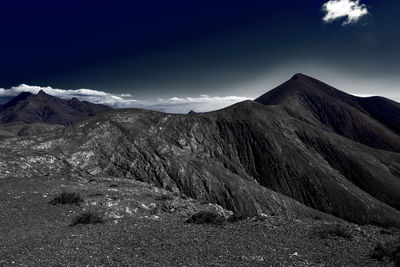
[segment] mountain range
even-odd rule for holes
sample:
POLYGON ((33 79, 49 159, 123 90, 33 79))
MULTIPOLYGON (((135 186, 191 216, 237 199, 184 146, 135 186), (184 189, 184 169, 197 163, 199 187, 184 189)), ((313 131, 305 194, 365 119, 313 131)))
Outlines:
MULTIPOLYGON (((370 224, 388 227, 400 225, 400 124, 400 104, 381 97, 362 98, 350 95, 303 74, 296 74, 290 80, 252 101, 245 101, 220 110, 206 113, 180 114, 169 114, 137 109, 119 109, 89 117, 90 112, 84 108, 80 109, 87 119, 74 124, 73 118, 34 114, 35 118, 46 118, 46 122, 73 125, 42 134, 6 139, 0 142, 0 178, 15 176, 38 178, 43 176, 88 178, 108 176, 139 180, 200 200, 217 204, 238 214, 249 216, 262 214, 318 218, 330 220, 344 220, 360 224, 370 224)), ((25 94, 15 101, 3 106, 1 110, 16 110, 25 103, 30 107, 35 96, 25 94)), ((71 114, 72 101, 63 101, 55 114, 71 114)), ((25 122, 34 121, 28 108, 15 118, 25 122)), ((93 106, 85 104, 100 112, 110 110, 102 106, 93 106)), ((35 110, 43 110, 41 105, 31 107, 35 110)), ((39 98, 57 100, 47 95, 39 98)))

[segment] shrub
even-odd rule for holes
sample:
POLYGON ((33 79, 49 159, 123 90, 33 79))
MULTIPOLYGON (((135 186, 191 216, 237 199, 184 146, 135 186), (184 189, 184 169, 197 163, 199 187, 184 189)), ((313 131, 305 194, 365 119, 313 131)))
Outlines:
POLYGON ((73 205, 78 205, 84 201, 78 193, 72 192, 62 192, 62 193, 49 202, 49 204, 55 205, 59 204, 64 205, 68 204, 73 205))
POLYGON ((78 224, 97 224, 102 223, 104 222, 101 216, 96 213, 89 211, 82 213, 73 219, 71 226, 74 226, 78 224))
POLYGON ((187 223, 202 224, 208 224, 221 225, 225 222, 225 218, 221 216, 215 212, 209 211, 201 211, 199 212, 194 214, 186 221, 187 223))
POLYGON ((171 212, 175 211, 176 207, 173 203, 167 202, 163 203, 162 202, 161 209, 162 211, 167 212, 171 212))
POLYGON ((319 236, 321 239, 332 238, 332 237, 335 238, 337 237, 347 239, 352 239, 352 235, 343 225, 337 224, 336 225, 328 227, 324 229, 319 232, 319 236))
POLYGON ((232 223, 236 222, 241 221, 247 218, 248 216, 245 215, 241 213, 235 213, 231 215, 228 219, 228 221, 232 223))
POLYGON ((391 241, 384 244, 379 244, 371 251, 370 256, 375 259, 379 261, 383 261, 386 260, 391 261, 395 263, 395 266, 400 266, 400 240, 395 240, 397 241, 391 241))

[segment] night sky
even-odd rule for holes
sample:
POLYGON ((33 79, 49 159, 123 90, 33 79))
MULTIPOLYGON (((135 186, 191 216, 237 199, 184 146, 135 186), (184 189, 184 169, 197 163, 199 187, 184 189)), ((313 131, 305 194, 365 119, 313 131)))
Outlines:
MULTIPOLYGON (((91 88, 99 98, 87 98, 101 103, 101 93, 128 101, 123 106, 168 105, 176 99, 182 105, 189 101, 220 101, 229 96, 232 102, 259 96, 299 72, 312 76, 350 93, 361 95, 381 95, 400 101, 400 18, 400 0, 376 0, 274 1, 87 1, 22 1, 3 1, 0 5, 0 88, 8 89, 14 87, 15 92, 23 88, 34 91, 41 87, 65 89, 91 88), (342 15, 333 5, 336 1, 336 8, 352 4, 355 9, 353 13, 342 15), (163 102, 159 98, 170 100, 163 102)), ((70 91, 63 97, 90 93, 82 91, 70 91)), ((2 95, 12 95, 11 91, 0 89, 2 95)), ((199 109, 213 109, 210 105, 199 109)), ((186 108, 172 111, 186 112, 186 108)), ((63 90, 58 90, 58 95, 63 96, 63 90)))

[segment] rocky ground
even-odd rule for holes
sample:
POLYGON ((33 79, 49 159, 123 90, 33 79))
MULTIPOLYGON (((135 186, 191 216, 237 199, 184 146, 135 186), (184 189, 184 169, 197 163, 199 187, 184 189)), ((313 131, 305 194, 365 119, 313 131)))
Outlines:
POLYGON ((181 195, 172 193, 145 183, 124 179, 98 177, 89 179, 53 177, 35 178, 4 178, 0 180, 0 266, 7 266, 195 266, 378 266, 383 265, 390 266, 389 262, 379 262, 370 257, 371 251, 377 244, 400 237, 398 230, 356 225, 347 223, 337 224, 320 220, 304 220, 275 216, 264 216, 242 220, 237 222, 227 222, 222 225, 196 224, 184 223, 191 215, 201 210, 213 211, 225 216, 230 216, 229 212, 218 206, 199 202, 181 195), (78 193, 84 200, 78 205, 53 205, 48 203, 63 191, 78 193), (102 217, 105 222, 96 224, 80 224, 70 226, 74 219, 84 211, 89 211, 102 217))

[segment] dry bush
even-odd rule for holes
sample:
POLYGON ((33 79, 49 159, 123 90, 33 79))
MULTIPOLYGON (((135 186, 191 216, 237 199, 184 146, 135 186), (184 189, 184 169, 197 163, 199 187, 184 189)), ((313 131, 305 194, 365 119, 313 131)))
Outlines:
POLYGON ((395 263, 395 266, 400 267, 400 239, 397 240, 388 242, 383 244, 379 244, 371 251, 370 256, 375 259, 379 261, 390 261, 395 263))
POLYGON ((327 226, 326 228, 319 231, 318 234, 319 238, 323 239, 332 238, 342 238, 350 240, 353 237, 346 227, 340 224, 338 224, 331 226, 327 226))
POLYGON ((215 212, 209 211, 201 211, 199 212, 194 214, 186 221, 187 223, 202 224, 209 224, 220 225, 224 224, 225 220, 225 218, 215 212))
POLYGON ((78 224, 97 224, 102 223, 104 222, 102 217, 98 214, 94 212, 88 211, 82 213, 73 219, 71 226, 74 226, 78 224))
POLYGON ((244 220, 249 217, 241 213, 235 213, 231 215, 228 219, 228 221, 232 223, 244 220))
POLYGON ((84 201, 78 193, 72 192, 62 192, 61 194, 57 196, 48 203, 54 205, 60 204, 63 205, 69 204, 72 205, 79 205, 84 201))

